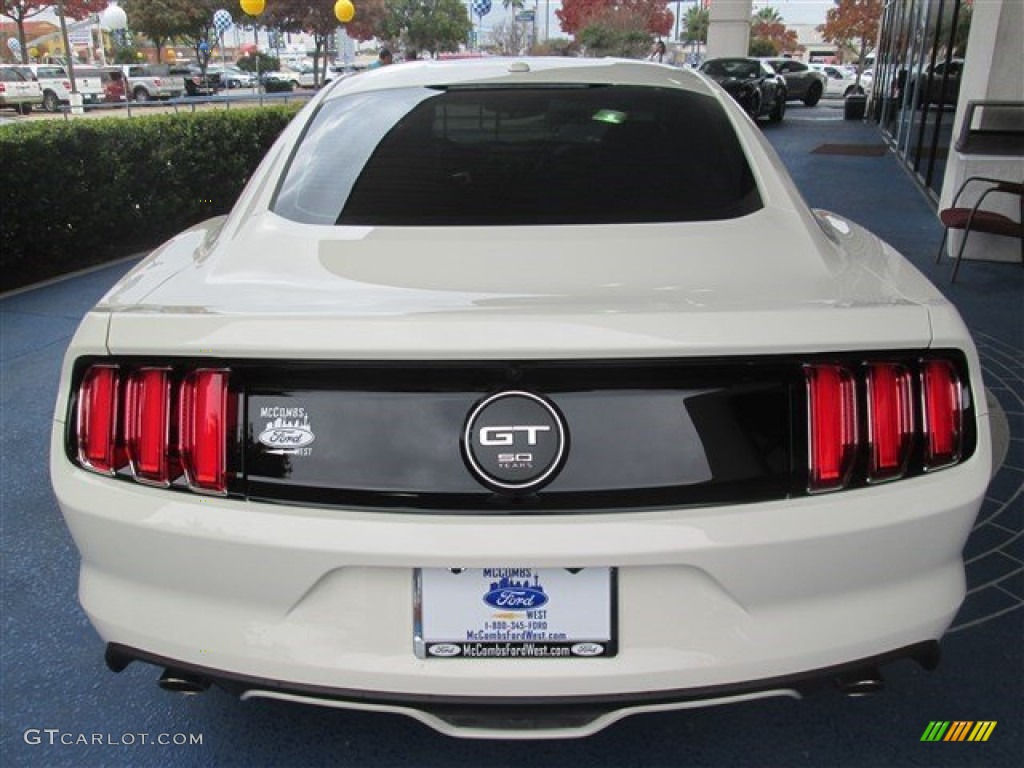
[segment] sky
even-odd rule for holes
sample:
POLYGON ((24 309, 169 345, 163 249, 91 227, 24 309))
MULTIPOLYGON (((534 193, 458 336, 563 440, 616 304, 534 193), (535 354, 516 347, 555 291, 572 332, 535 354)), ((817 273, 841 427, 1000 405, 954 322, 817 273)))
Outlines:
POLYGON ((760 1, 756 0, 753 4, 755 12, 761 7, 770 6, 778 10, 784 21, 788 24, 820 24, 824 23, 827 10, 835 5, 831 0, 777 0, 760 1))

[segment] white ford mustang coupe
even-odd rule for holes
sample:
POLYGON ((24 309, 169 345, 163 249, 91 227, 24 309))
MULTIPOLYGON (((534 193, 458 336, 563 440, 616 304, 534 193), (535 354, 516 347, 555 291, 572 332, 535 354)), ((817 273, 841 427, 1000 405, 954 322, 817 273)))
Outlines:
POLYGON ((965 596, 962 550, 991 473, 990 430, 976 351, 955 308, 889 245, 836 214, 809 210, 757 128, 723 90, 693 71, 619 60, 491 59, 401 64, 338 81, 314 97, 268 153, 229 215, 195 226, 157 249, 87 314, 66 355, 52 438, 52 483, 81 555, 80 598, 116 672, 135 660, 159 666, 164 688, 193 693, 213 684, 241 696, 402 713, 457 737, 536 738, 588 735, 627 715, 803 693, 825 684, 855 695, 881 687, 880 665, 902 657, 935 666, 939 641, 965 596))

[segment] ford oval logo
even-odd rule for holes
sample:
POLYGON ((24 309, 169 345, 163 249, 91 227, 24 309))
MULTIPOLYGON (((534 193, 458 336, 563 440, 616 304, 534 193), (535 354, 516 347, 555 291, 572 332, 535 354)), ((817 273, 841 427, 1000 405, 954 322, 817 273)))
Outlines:
POLYGON ((461 648, 457 645, 449 643, 440 643, 429 646, 428 651, 429 654, 437 657, 447 658, 456 656, 461 653, 461 648))
POLYGON ((315 434, 308 428, 296 427, 271 427, 260 433, 258 439, 261 444, 273 448, 301 448, 309 445, 315 441, 315 434))
POLYGON ((604 652, 604 646, 600 644, 587 642, 574 644, 571 648, 572 655, 587 657, 598 656, 604 652))
POLYGON ((514 611, 522 611, 535 609, 544 606, 549 600, 543 589, 531 587, 520 587, 510 588, 501 587, 488 591, 483 597, 484 602, 493 608, 514 611))

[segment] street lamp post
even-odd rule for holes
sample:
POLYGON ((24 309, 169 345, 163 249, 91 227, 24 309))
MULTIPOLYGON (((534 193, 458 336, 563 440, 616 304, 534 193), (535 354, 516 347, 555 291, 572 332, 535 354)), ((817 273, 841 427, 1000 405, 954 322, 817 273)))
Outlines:
POLYGON ((73 113, 82 114, 82 98, 77 89, 77 85, 75 77, 73 59, 67 28, 63 2, 57 4, 62 38, 62 43, 64 47, 66 66, 71 86, 71 92, 69 96, 69 102, 73 113))
POLYGON ((261 81, 260 72, 260 53, 258 43, 258 32, 257 17, 262 14, 265 9, 265 0, 240 0, 240 6, 243 12, 253 18, 254 31, 256 67, 256 74, 257 82, 256 87, 260 105, 262 106, 263 85, 261 81))
MULTIPOLYGON (((118 6, 116 2, 112 2, 100 15, 100 22, 101 28, 105 28, 112 31, 119 31, 127 29, 127 15, 123 9, 118 6)), ((130 96, 128 84, 127 74, 123 68, 121 70, 121 77, 123 88, 126 107, 130 117, 130 96)))

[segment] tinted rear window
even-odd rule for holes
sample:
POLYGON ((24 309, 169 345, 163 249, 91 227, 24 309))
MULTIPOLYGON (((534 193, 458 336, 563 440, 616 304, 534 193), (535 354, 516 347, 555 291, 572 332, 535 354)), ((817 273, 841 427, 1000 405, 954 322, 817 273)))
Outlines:
POLYGON ((678 89, 608 86, 602 87, 403 89, 357 94, 325 102, 295 149, 272 208, 286 218, 310 224, 379 225, 514 225, 691 221, 736 218, 762 207, 749 165, 725 113, 714 98, 678 89))
POLYGON ((0 67, 0 81, 11 82, 24 82, 27 78, 18 71, 12 67, 0 67))

